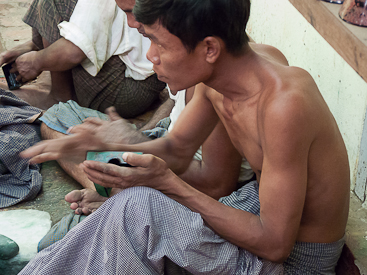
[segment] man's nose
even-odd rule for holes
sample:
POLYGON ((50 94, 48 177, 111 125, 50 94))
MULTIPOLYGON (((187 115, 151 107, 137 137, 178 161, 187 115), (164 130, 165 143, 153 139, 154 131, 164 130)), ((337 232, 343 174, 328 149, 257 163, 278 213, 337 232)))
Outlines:
POLYGON ((156 46, 154 43, 151 43, 150 47, 146 54, 147 59, 155 65, 158 65, 160 62, 159 56, 157 51, 156 46))

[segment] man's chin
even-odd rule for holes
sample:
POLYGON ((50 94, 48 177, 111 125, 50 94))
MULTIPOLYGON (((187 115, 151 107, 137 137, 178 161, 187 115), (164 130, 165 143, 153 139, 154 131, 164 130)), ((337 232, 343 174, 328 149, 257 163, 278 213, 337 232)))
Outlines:
POLYGON ((168 81, 166 77, 162 76, 157 74, 157 78, 161 81, 166 83, 169 84, 167 81, 168 81))

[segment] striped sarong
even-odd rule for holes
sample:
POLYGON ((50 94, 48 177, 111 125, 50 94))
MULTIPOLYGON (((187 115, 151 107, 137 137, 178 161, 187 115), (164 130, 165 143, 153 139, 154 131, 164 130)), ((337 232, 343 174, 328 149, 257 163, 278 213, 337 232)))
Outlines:
MULTIPOLYGON (((63 225, 58 225, 62 230, 53 230, 51 235, 47 235, 41 242, 53 241, 50 237, 62 240, 40 252, 28 265, 21 274, 63 274, 64 271, 73 274, 91 273, 96 274, 279 274, 299 275, 324 274, 335 274, 335 267, 340 256, 345 239, 332 243, 308 243, 296 242, 292 252, 284 264, 276 264, 263 260, 243 249, 236 247, 218 236, 205 225, 200 215, 179 204, 158 191, 144 187, 133 187, 125 190, 109 199, 94 213, 90 215, 82 222, 76 226, 63 238, 66 232, 65 225, 69 229, 75 225, 80 216, 65 219, 63 225), (73 260, 74 265, 69 269, 67 263, 73 260), (48 262, 47 266, 43 266, 42 262, 48 262), (67 266, 68 270, 63 270, 63 266, 67 266)), ((258 183, 254 181, 247 184, 227 197, 223 197, 219 201, 229 206, 247 211, 256 215, 260 215, 260 205, 258 193, 258 183)))
MULTIPOLYGON (((110 198, 96 211, 70 230, 64 238, 40 252, 36 256, 19 274, 117 274, 164 274, 165 264, 165 258, 184 269, 193 274, 282 274, 284 266, 263 260, 245 250, 241 249, 222 238, 206 226, 201 216, 156 190, 145 187, 131 187, 110 198)), ((251 209, 255 212, 259 212, 258 194, 258 185, 255 181, 247 184, 238 191, 220 200, 226 204, 236 201, 235 205, 251 209)))
MULTIPOLYGON (((161 91, 165 88, 166 84, 158 80, 156 74, 154 74, 146 79, 139 81, 125 77, 126 66, 118 56, 112 56, 103 66, 97 75, 93 77, 79 65, 72 69, 73 80, 76 95, 78 102, 81 106, 90 108, 104 112, 107 107, 115 106, 118 113, 125 118, 131 118, 137 116, 147 110, 158 98, 161 91)), ((45 38, 49 43, 53 43, 61 38, 57 25, 63 21, 69 21, 76 4, 78 0, 34 0, 23 19, 23 21, 32 27, 33 42, 41 49, 43 49, 42 38, 45 38)))

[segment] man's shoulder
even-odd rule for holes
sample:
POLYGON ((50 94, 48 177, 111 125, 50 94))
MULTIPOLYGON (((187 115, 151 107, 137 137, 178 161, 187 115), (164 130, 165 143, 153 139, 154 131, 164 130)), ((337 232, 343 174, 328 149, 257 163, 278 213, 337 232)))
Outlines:
POLYGON ((249 43, 249 44, 252 49, 253 50, 258 54, 265 57, 270 60, 278 62, 280 64, 285 65, 289 65, 289 64, 285 56, 284 55, 280 50, 273 46, 265 44, 259 44, 252 42, 249 43))
POLYGON ((313 113, 316 111, 314 106, 319 104, 321 96, 321 94, 315 82, 310 74, 305 70, 301 68, 287 66, 278 71, 278 78, 266 90, 260 101, 259 100, 260 107, 263 111, 271 115, 269 117, 282 119, 294 117, 298 114, 302 114, 301 117, 306 118, 313 117, 313 113))

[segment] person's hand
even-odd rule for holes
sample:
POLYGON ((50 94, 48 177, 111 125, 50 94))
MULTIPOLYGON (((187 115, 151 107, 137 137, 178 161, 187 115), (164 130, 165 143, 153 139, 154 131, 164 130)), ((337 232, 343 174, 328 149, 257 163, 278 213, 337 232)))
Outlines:
POLYGON ((9 63, 15 60, 19 55, 14 51, 6 51, 1 53, 0 54, 0 66, 5 65, 3 64, 9 63))
POLYGON ((10 63, 16 59, 16 58, 25 53, 29 52, 33 50, 38 50, 37 48, 32 41, 28 41, 9 50, 0 53, 0 66, 4 65, 2 64, 10 63))
POLYGON ((105 187, 119 188, 123 189, 135 186, 147 186, 164 192, 174 179, 179 179, 168 167, 165 161, 150 154, 137 155, 139 154, 124 152, 122 158, 128 163, 134 167, 121 167, 117 165, 95 161, 87 160, 80 164, 80 166, 86 174, 89 180, 95 183, 105 187))
POLYGON ((84 129, 84 131, 81 131, 77 134, 55 139, 50 140, 42 141, 20 153, 21 157, 30 159, 30 163, 41 163, 46 161, 62 159, 75 160, 80 163, 80 161, 85 160, 86 152, 90 150, 104 150, 106 146, 93 131, 91 131, 88 129, 84 129))
POLYGON ((18 75, 15 79, 20 82, 25 83, 34 79, 42 72, 39 67, 38 52, 36 51, 31 51, 20 56, 16 59, 10 71, 12 73, 17 73, 18 75))
POLYGON ((69 128, 68 133, 71 134, 77 133, 86 129, 88 129, 95 132, 104 143, 133 144, 149 140, 149 138, 145 137, 138 131, 126 120, 120 117, 113 106, 106 110, 106 112, 109 116, 109 122, 95 117, 90 117, 84 120, 82 124, 69 128))

